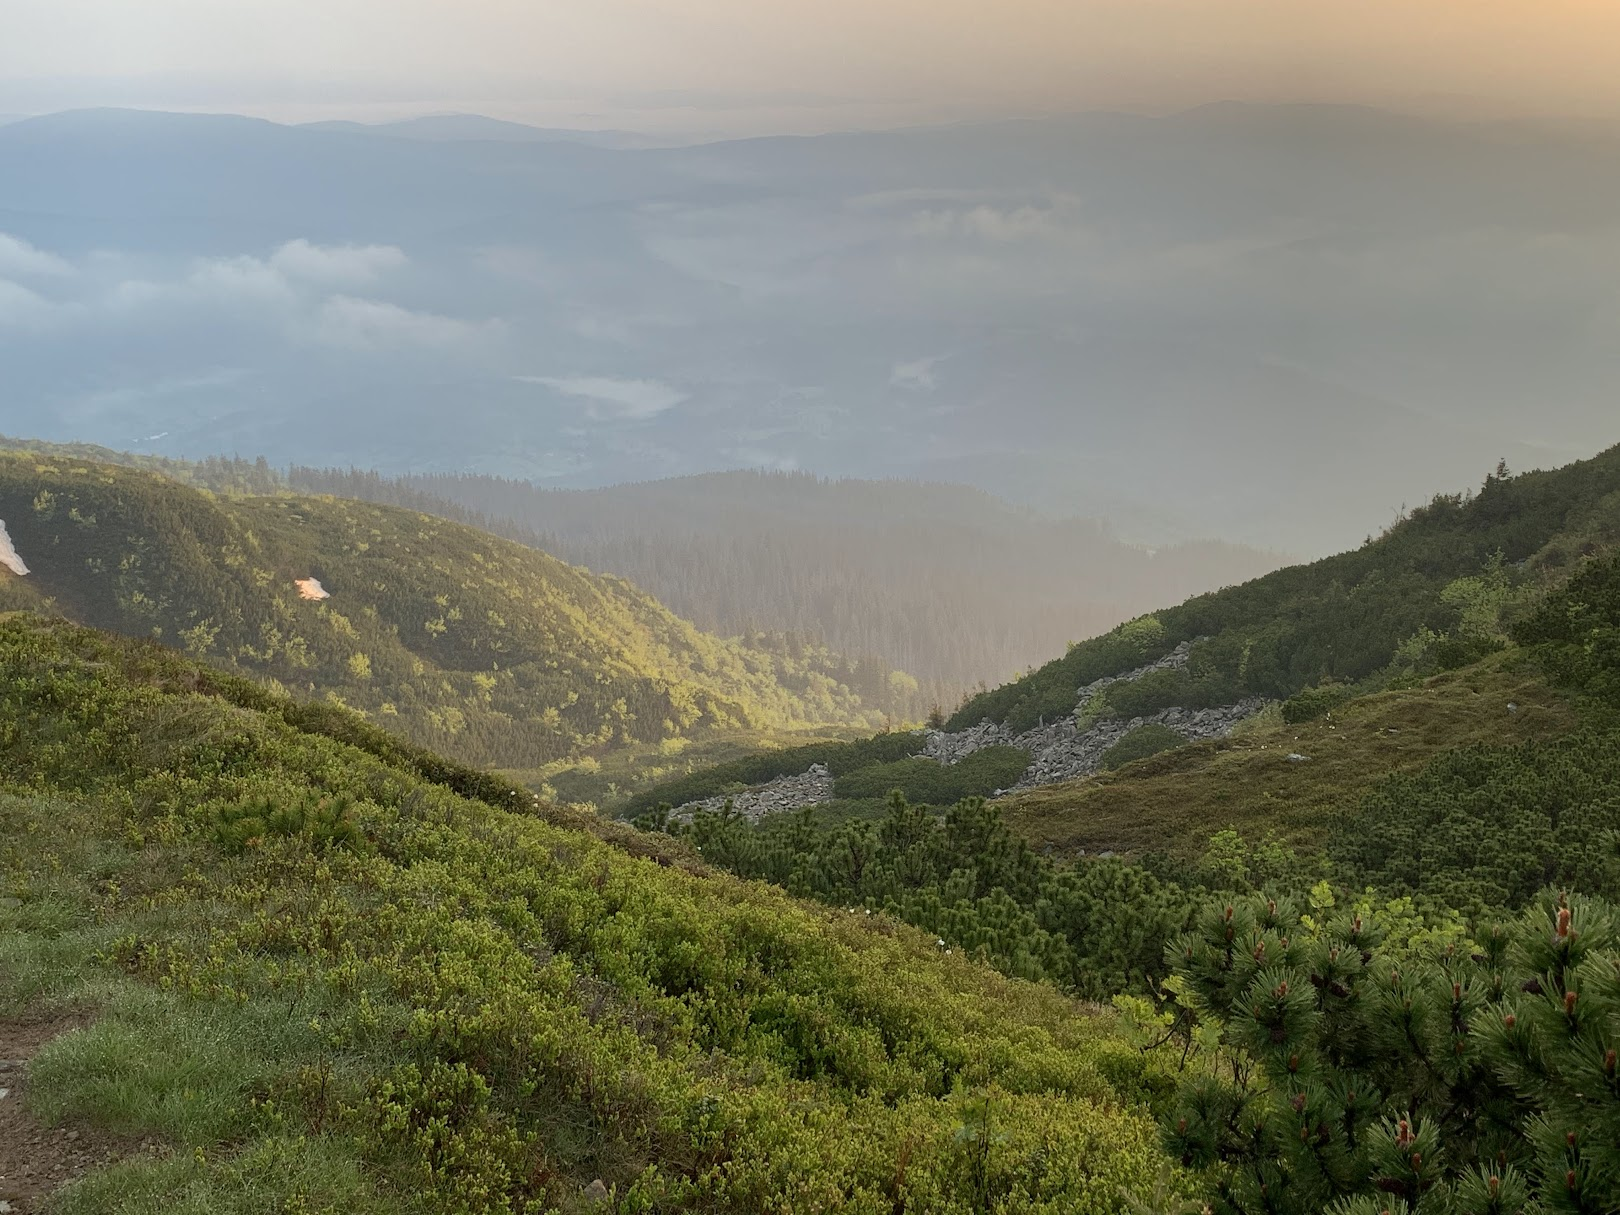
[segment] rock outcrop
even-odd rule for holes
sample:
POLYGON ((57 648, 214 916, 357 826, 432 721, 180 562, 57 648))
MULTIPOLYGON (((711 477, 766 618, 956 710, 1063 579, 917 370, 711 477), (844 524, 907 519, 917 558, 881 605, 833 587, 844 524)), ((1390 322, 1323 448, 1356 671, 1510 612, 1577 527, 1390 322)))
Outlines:
POLYGON ((804 774, 780 777, 763 785, 730 795, 722 795, 683 804, 671 812, 671 820, 688 821, 699 811, 720 811, 729 800, 735 812, 754 822, 768 815, 791 811, 833 800, 833 778, 825 764, 813 764, 804 774))
MULTIPOLYGON (((1104 754, 1130 731, 1150 723, 1162 724, 1192 743, 1226 736, 1239 723, 1264 709, 1266 701, 1254 697, 1226 706, 1196 709, 1177 706, 1131 719, 1109 718, 1087 722, 1085 709, 1101 691, 1113 683, 1135 681, 1155 672, 1185 667, 1194 643, 1184 642, 1156 661, 1112 677, 1102 678, 1077 689, 1074 713, 1016 734, 1007 725, 987 720, 960 731, 927 730, 917 753, 949 766, 988 746, 1012 746, 1028 751, 1032 762, 1019 782, 1006 792, 1029 789, 1096 773, 1104 754)), ((801 775, 781 778, 731 797, 734 809, 754 822, 762 817, 832 800, 832 777, 822 764, 801 775)), ((728 799, 718 796, 678 807, 671 816, 687 820, 700 809, 719 810, 728 799)))

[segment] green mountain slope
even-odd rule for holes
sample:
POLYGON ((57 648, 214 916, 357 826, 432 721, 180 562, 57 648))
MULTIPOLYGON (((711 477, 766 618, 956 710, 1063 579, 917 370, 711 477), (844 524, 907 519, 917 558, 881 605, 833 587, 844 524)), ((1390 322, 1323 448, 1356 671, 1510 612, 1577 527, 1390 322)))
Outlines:
POLYGON ((592 568, 625 576, 698 625, 729 636, 766 623, 815 635, 842 653, 874 656, 919 678, 942 705, 955 705, 970 688, 1010 677, 1079 637, 1089 636, 1158 604, 1255 576, 1283 563, 1279 555, 1215 541, 1179 543, 1152 550, 1120 541, 1099 520, 1044 517, 963 485, 819 478, 805 473, 727 472, 585 490, 542 489, 530 483, 477 475, 419 475, 392 479, 354 470, 295 468, 288 474, 297 488, 442 512, 459 508, 475 522, 592 568))
POLYGON ((29 1062, 25 1098, 41 1144, 88 1128, 126 1146, 127 1158, 59 1195, 60 1212, 526 1212, 596 1209, 647 1212, 1115 1212, 1124 1186, 1146 1191, 1162 1159, 1144 1106, 1142 1058, 1097 1015, 1047 989, 1004 979, 888 919, 801 904, 767 887, 720 875, 621 827, 553 813, 523 790, 404 745, 338 708, 296 702, 160 649, 24 612, 0 620, 0 1027, 23 1015, 67 1029, 29 1062))
POLYGON ((1066 655, 1007 685, 968 700, 952 717, 947 728, 960 729, 988 719, 1021 729, 1074 711, 1076 688, 1160 657, 1182 642, 1196 642, 1186 673, 1163 681, 1129 706, 1138 713, 1165 705, 1232 703, 1248 694, 1283 699, 1325 679, 1352 684, 1381 672, 1421 629, 1434 634, 1456 632, 1468 608, 1467 598, 1444 594, 1455 580, 1478 575, 1494 557, 1525 571, 1508 577, 1554 576, 1581 555, 1620 538, 1620 446, 1591 459, 1556 470, 1487 478, 1477 494, 1439 496, 1357 550, 1287 569, 1156 612, 1148 621, 1072 646, 1066 655))
POLYGON ((621 579, 592 575, 525 546, 403 509, 308 496, 213 494, 156 473, 50 452, 0 452, 0 516, 30 572, 24 578, 0 571, 0 604, 55 609, 84 624, 159 640, 309 695, 347 704, 416 739, 480 762, 520 768, 630 746, 653 747, 727 731, 881 724, 887 713, 916 713, 914 682, 867 664, 852 664, 786 636, 756 636, 748 646, 703 633, 621 579), (329 598, 304 598, 311 578, 329 598))

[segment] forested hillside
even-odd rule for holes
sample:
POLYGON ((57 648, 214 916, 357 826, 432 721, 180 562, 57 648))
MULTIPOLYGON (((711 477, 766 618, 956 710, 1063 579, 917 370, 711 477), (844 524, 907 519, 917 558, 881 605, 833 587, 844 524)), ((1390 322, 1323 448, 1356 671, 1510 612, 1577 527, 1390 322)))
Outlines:
POLYGON ((366 472, 293 468, 289 479, 300 488, 443 513, 446 502, 472 513, 465 518, 583 565, 628 578, 701 627, 730 636, 765 627, 801 631, 848 655, 870 655, 916 676, 948 710, 973 686, 999 683, 1079 638, 1095 635, 1149 608, 1253 577, 1282 563, 1278 555, 1215 541, 1180 543, 1153 551, 1119 541, 1098 521, 1042 517, 965 486, 896 481, 828 480, 801 473, 732 472, 585 490, 545 490, 526 482, 476 475, 427 475, 385 478, 366 472))
MULTIPOLYGON (((739 643, 705 634, 623 579, 593 575, 531 548, 405 509, 305 495, 212 493, 179 483, 164 472, 118 467, 59 453, 0 451, 0 515, 29 573, 0 573, 0 603, 51 608, 83 623, 165 642, 193 655, 218 660, 299 693, 351 706, 410 737, 482 763, 531 768, 560 759, 633 747, 676 749, 686 740, 729 731, 791 729, 830 723, 871 727, 926 711, 914 681, 870 663, 850 662, 788 634, 756 634, 739 643)), ((223 464, 182 471, 250 490, 261 469, 223 464)))
POLYGON ((1516 585, 1559 577, 1581 556, 1620 539, 1620 446, 1556 471, 1488 475, 1478 493, 1439 495, 1357 550, 1304 565, 1288 567, 1238 586, 1200 595, 1120 630, 1081 643, 1033 673, 968 701, 951 717, 950 728, 969 726, 987 718, 1023 729, 1043 718, 1072 713, 1076 688, 1167 653, 1180 643, 1194 643, 1186 670, 1132 690, 1132 709, 1175 704, 1222 704, 1248 694, 1281 699, 1321 683, 1352 685, 1385 669, 1404 646, 1433 650, 1452 665, 1490 649, 1493 639, 1478 625, 1516 585))

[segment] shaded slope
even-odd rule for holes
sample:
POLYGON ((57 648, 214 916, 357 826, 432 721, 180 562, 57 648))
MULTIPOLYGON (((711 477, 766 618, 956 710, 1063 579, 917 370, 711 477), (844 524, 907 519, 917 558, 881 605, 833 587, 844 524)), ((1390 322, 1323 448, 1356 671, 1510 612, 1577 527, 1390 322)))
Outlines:
POLYGON ((1097 520, 1039 516, 965 485, 821 478, 807 474, 736 471, 583 490, 545 490, 523 481, 476 475, 420 475, 390 478, 353 470, 294 468, 290 479, 301 488, 443 513, 447 503, 471 513, 483 525, 587 566, 629 578, 702 627, 730 636, 752 628, 788 628, 818 637, 842 654, 869 655, 919 678, 945 707, 957 703, 973 685, 1005 678, 1079 637, 1092 635, 1152 606, 1248 578, 1277 566, 1280 556, 1218 541, 1187 542, 1153 550, 1122 542, 1097 520))

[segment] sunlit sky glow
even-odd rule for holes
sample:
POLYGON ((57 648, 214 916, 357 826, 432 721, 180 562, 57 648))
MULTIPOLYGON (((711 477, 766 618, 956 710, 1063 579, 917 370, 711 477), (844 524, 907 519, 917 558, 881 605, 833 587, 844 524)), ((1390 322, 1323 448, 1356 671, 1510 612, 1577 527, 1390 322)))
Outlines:
POLYGON ((1494 114, 1620 116, 1620 6, 1607 0, 914 0, 292 0, 0 0, 0 114, 101 104, 229 109, 282 118, 386 117, 462 107, 524 120, 600 125, 803 126, 1103 106, 1173 108, 1217 99, 1340 100, 1494 114))

